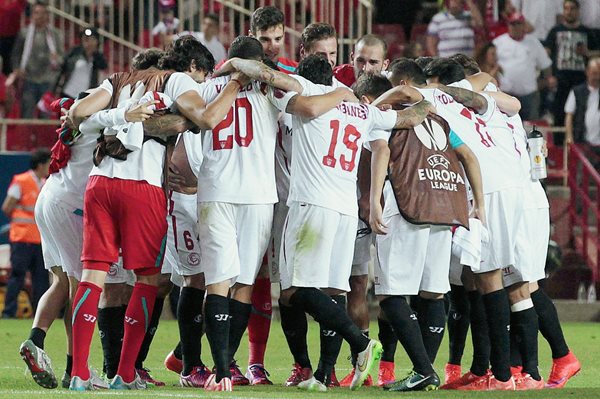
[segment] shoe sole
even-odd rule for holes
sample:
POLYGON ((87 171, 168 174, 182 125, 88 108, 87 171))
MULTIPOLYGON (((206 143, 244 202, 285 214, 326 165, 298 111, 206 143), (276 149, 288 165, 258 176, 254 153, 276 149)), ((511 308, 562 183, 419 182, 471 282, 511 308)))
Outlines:
POLYGON ((33 355, 27 346, 22 346, 20 349, 20 353, 21 357, 26 364, 35 382, 40 386, 47 389, 54 389, 58 387, 58 382, 53 374, 45 370, 39 368, 37 364, 33 355))
POLYGON ((561 385, 559 386, 555 386, 549 385, 547 382, 544 386, 545 389, 560 389, 564 388, 569 381, 573 378, 578 375, 581 370, 581 366, 577 371, 570 376, 571 377, 566 378, 565 382, 561 385))

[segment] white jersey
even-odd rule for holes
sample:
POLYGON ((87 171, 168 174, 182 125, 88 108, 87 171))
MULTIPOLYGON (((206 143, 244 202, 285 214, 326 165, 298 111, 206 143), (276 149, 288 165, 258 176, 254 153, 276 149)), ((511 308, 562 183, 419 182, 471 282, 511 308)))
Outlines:
MULTIPOLYGON (((221 202, 241 204, 267 204, 277 202, 277 192, 275 184, 274 157, 278 126, 277 122, 279 111, 272 105, 266 95, 272 95, 272 88, 254 81, 238 93, 237 98, 226 117, 211 131, 204 132, 203 147, 204 158, 198 178, 198 202, 221 202)), ((207 103, 213 101, 231 77, 220 77, 206 81, 201 94, 207 103)))
POLYGON ((517 149, 520 153, 520 164, 524 172, 525 180, 525 200, 524 209, 544 209, 549 208, 549 202, 546 194, 539 180, 531 180, 531 166, 528 149, 527 140, 527 134, 523 126, 523 124, 519 114, 516 114, 511 117, 507 117, 508 126, 513 129, 513 133, 517 149))
MULTIPOLYGON (((98 167, 94 167, 89 175, 99 175, 111 178, 115 178, 139 181, 145 181, 150 184, 158 187, 162 187, 163 176, 163 167, 165 159, 165 146, 154 140, 148 140, 142 146, 140 150, 129 153, 125 161, 118 160, 106 155, 98 167)), ((164 94, 174 101, 172 110, 176 110, 175 102, 179 96, 191 90, 196 90, 197 86, 196 82, 190 77, 184 73, 173 73, 169 78, 165 87, 164 94)), ((105 90, 112 96, 113 90, 112 84, 109 80, 105 80, 99 87, 105 90)), ((124 102, 129 100, 128 93, 121 93, 124 102)))
POLYGON ((186 131, 180 135, 180 140, 183 140, 189 164, 191 169, 196 177, 198 177, 203 159, 203 154, 202 135, 193 133, 190 131, 186 131))
MULTIPOLYGON (((275 153, 276 165, 275 171, 276 177, 277 190, 280 202, 287 202, 290 183, 290 177, 292 154, 292 141, 293 124, 292 115, 284 112, 280 115, 279 122, 279 128, 275 153)), ((340 87, 347 87, 333 76, 331 90, 340 87)), ((288 75, 300 81, 304 78, 294 74, 288 75)))
POLYGON ((451 128, 457 135, 475 154, 479 162, 482 176, 483 192, 485 194, 513 187, 522 186, 521 171, 515 156, 513 156, 513 160, 507 161, 506 154, 495 142, 484 118, 487 115, 479 115, 457 102, 449 95, 437 89, 418 89, 424 97, 436 107, 438 115, 445 119, 451 128))
MULTIPOLYGON (((356 185, 358 164, 363 143, 379 133, 372 133, 374 129, 390 130, 395 126, 397 115, 395 111, 381 111, 375 107, 365 104, 343 103, 319 117, 310 120, 298 117, 293 117, 293 158, 288 205, 294 202, 304 202, 323 207, 354 217, 358 217, 358 208, 356 194, 356 185)), ((303 95, 320 95, 331 91, 330 87, 313 84, 304 78, 299 79, 303 87, 303 95)), ((283 100, 275 103, 281 110, 285 110, 287 103, 294 93, 287 93, 283 100)))
POLYGON ((57 172, 50 175, 47 179, 43 188, 48 196, 64 207, 74 210, 83 210, 83 198, 88 178, 93 166, 93 152, 101 131, 105 127, 125 123, 124 115, 125 109, 114 109, 109 112, 103 112, 95 114, 80 124, 79 128, 81 135, 77 141, 70 148, 71 156, 66 166, 62 168, 57 172))

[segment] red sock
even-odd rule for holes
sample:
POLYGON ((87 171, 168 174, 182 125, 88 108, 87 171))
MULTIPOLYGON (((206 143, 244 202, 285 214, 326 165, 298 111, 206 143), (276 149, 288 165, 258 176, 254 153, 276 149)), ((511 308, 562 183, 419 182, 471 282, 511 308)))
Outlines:
POLYGON ((77 376, 84 380, 88 380, 90 377, 88 362, 90 347, 96 323, 98 310, 98 305, 102 289, 94 284, 84 281, 79 284, 73 304, 72 315, 72 332, 73 354, 73 363, 71 377, 77 376))
POLYGON ((271 323, 272 308, 271 287, 270 279, 267 277, 265 278, 257 278, 254 285, 252 296, 252 310, 248 324, 249 346, 249 365, 256 364, 264 364, 264 359, 271 323))
POLYGON ((134 287, 125 315, 124 334, 120 359, 117 374, 122 377, 123 381, 128 383, 134 380, 135 376, 135 363, 147 329, 152 314, 158 288, 157 287, 137 282, 134 287))

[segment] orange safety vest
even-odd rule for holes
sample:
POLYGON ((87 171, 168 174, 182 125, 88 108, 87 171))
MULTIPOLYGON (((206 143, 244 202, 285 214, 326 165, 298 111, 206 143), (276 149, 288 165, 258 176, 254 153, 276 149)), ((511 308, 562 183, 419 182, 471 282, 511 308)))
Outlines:
POLYGON ((10 242, 17 242, 39 244, 41 243, 40 234, 35 222, 34 212, 36 201, 40 192, 40 187, 37 182, 31 171, 28 171, 14 176, 11 185, 16 184, 20 185, 21 197, 18 202, 11 215, 11 219, 9 237, 10 242))

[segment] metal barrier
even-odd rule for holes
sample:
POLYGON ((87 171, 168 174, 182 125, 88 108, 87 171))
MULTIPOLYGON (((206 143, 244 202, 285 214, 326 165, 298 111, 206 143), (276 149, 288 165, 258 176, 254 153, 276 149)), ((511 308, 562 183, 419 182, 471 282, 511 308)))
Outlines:
MULTIPOLYGON (((361 36, 372 31, 373 0, 312 0, 300 2, 289 0, 209 0, 203 1, 177 0, 177 17, 180 21, 180 30, 199 31, 204 17, 209 12, 218 14, 221 28, 220 40, 226 47, 238 34, 248 34, 250 16, 256 8, 267 5, 272 5, 282 9, 286 18, 286 35, 281 55, 296 60, 302 28, 313 22, 326 22, 336 27, 338 34, 338 62, 346 62, 355 42, 361 36)), ((82 27, 93 26, 97 28, 101 38, 100 43, 109 64, 107 73, 127 70, 129 61, 141 49, 160 45, 150 32, 159 19, 158 1, 143 0, 49 0, 50 22, 64 34, 66 51, 79 42, 79 33, 82 27)))
POLYGON ((600 281, 600 238, 598 234, 600 227, 600 202, 597 197, 600 187, 600 175, 586 154, 585 148, 577 144, 570 145, 569 170, 570 204, 569 209, 570 230, 571 234, 570 240, 573 247, 584 257, 592 272, 592 279, 594 283, 600 281))

